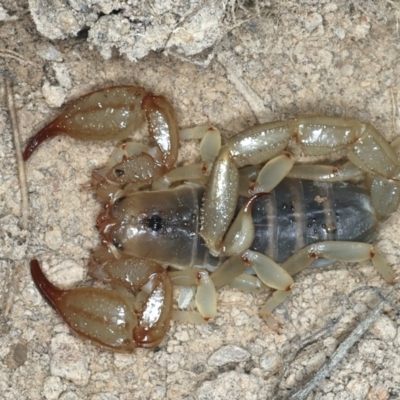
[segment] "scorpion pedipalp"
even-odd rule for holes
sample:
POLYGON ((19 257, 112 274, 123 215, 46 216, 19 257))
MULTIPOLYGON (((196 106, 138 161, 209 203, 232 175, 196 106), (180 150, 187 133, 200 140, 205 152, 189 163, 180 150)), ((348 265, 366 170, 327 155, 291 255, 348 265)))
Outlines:
POLYGON ((55 287, 44 275, 37 260, 31 260, 31 272, 34 283, 40 292, 57 311, 64 320, 78 335, 103 347, 122 352, 132 351, 137 347, 153 348, 162 341, 168 329, 172 308, 172 284, 165 270, 157 264, 143 260, 135 265, 133 259, 112 260, 106 259, 102 264, 98 264, 98 253, 96 271, 91 273, 115 285, 121 285, 122 280, 125 287, 136 290, 145 289, 147 294, 140 310, 134 310, 134 296, 129 292, 122 290, 110 290, 88 287, 65 290, 55 287))
POLYGON ((72 102, 58 117, 47 125, 31 138, 26 146, 23 156, 25 162, 40 144, 48 138, 63 134, 83 141, 119 140, 124 139, 134 132, 146 119, 149 131, 157 146, 154 150, 143 148, 122 144, 124 149, 114 155, 120 161, 110 169, 95 171, 91 185, 98 189, 99 196, 105 201, 108 193, 115 191, 114 186, 122 187, 129 184, 131 190, 135 190, 150 183, 164 174, 173 167, 177 159, 179 135, 174 109, 165 97, 147 93, 144 88, 135 86, 116 86, 89 93, 72 102))
POLYGON ((60 135, 67 135, 77 139, 89 141, 100 140, 119 140, 125 138, 141 125, 144 119, 144 115, 141 108, 142 102, 146 94, 145 88, 134 86, 116 86, 89 93, 70 103, 58 117, 47 125, 31 138, 26 147, 23 156, 25 161, 30 157, 33 152, 42 142, 48 138, 60 135))
POLYGON ((179 137, 179 131, 175 113, 173 108, 169 101, 165 97, 152 94, 148 94, 143 98, 142 107, 148 123, 149 131, 156 143, 162 155, 161 163, 168 169, 172 168, 176 161, 178 155, 179 137))

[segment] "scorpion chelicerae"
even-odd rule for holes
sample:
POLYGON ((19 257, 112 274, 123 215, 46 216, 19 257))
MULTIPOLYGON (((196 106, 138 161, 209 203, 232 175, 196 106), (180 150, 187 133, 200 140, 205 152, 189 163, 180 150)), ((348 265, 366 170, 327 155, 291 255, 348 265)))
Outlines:
POLYGON ((105 207, 96 220, 103 246, 94 252, 89 262, 89 275, 113 286, 113 290, 90 287, 62 290, 50 283, 43 273, 37 260, 31 260, 31 273, 37 288, 76 333, 98 345, 118 351, 131 351, 138 347, 153 348, 164 339, 171 317, 199 324, 216 316, 216 288, 227 284, 248 291, 257 291, 267 286, 276 290, 261 310, 261 315, 270 318, 271 313, 290 293, 293 275, 309 266, 332 260, 355 262, 370 259, 387 283, 394 283, 394 271, 371 244, 379 220, 383 220, 398 207, 400 200, 400 164, 396 155, 396 143, 389 144, 371 124, 330 116, 301 117, 258 125, 229 138, 222 147, 219 131, 208 126, 179 131, 174 110, 167 99, 147 92, 139 86, 116 86, 90 93, 73 102, 55 119, 29 140, 23 155, 26 161, 38 145, 47 138, 62 134, 86 141, 124 139, 146 120, 155 147, 125 141, 115 150, 106 166, 93 172, 91 186, 105 207), (305 155, 326 155, 342 149, 348 159, 340 166, 295 164, 292 155, 284 150, 294 138, 305 155), (200 147, 201 163, 176 167, 179 139, 201 139, 200 147), (173 310, 172 285, 196 286, 195 303, 196 311, 173 310), (363 185, 345 182, 361 180, 363 185))

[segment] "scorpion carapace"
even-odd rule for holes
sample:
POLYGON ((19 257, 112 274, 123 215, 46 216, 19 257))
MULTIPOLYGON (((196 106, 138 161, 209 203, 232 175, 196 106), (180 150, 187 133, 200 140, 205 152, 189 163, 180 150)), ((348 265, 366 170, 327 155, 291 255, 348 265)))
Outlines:
POLYGON ((199 324, 216 316, 216 288, 227 284, 248 291, 257 291, 267 286, 276 290, 259 312, 272 324, 271 312, 290 294, 294 274, 311 265, 318 266, 323 260, 358 261, 370 260, 388 284, 395 282, 395 274, 385 259, 369 244, 374 236, 378 220, 383 220, 398 207, 400 200, 399 163, 395 150, 371 124, 335 117, 303 117, 288 121, 278 121, 256 126, 229 138, 223 146, 217 128, 201 127, 178 131, 174 110, 166 98, 148 93, 141 87, 123 86, 107 88, 88 94, 73 102, 54 120, 29 141, 24 153, 25 161, 43 140, 62 133, 83 140, 124 139, 146 119, 155 147, 125 141, 115 150, 106 166, 92 173, 92 187, 105 207, 96 220, 103 246, 94 252, 89 262, 89 275, 112 286, 112 290, 86 287, 68 290, 58 289, 47 280, 36 260, 31 261, 32 277, 39 290, 75 332, 101 346, 118 351, 131 351, 137 347, 154 347, 164 339, 171 317, 199 324), (295 164, 294 157, 284 150, 294 137, 304 154, 322 156, 337 150, 345 151, 348 159, 340 166, 295 164), (200 163, 175 167, 179 140, 200 139, 200 163), (173 311, 172 285, 197 287, 194 301, 190 303, 198 311, 173 311), (357 179, 361 184, 347 183, 357 179))

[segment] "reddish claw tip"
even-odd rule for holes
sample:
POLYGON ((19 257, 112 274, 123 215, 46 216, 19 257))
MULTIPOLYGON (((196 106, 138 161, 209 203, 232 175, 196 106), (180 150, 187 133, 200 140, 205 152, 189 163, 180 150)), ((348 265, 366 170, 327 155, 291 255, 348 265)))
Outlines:
POLYGON ((48 302, 52 307, 57 308, 56 304, 60 297, 64 292, 53 285, 46 277, 43 272, 37 259, 33 259, 30 263, 31 276, 37 288, 41 294, 48 302))
POLYGON ((35 135, 31 137, 27 144, 23 153, 23 161, 27 161, 36 148, 44 141, 49 138, 52 137, 62 134, 61 130, 55 129, 50 125, 47 125, 35 135))

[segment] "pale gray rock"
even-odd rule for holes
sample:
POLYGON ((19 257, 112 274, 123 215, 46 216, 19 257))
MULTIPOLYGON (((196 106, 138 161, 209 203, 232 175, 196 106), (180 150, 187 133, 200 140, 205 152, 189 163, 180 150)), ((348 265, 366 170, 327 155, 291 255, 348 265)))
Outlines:
POLYGON ((44 382, 43 393, 44 397, 48 400, 57 400, 63 390, 63 386, 62 382, 60 378, 55 376, 51 376, 47 378, 46 378, 44 382))
POLYGON ((59 108, 64 103, 67 93, 65 89, 60 86, 51 85, 47 80, 43 85, 42 88, 42 93, 45 99, 47 104, 52 108, 59 108))
POLYGON ((0 21, 14 21, 18 19, 18 17, 16 16, 10 16, 6 10, 5 10, 1 4, 0 5, 0 21))
POLYGON ((212 354, 208 360, 208 365, 213 366, 221 366, 233 362, 239 362, 248 360, 250 357, 250 353, 242 348, 237 346, 232 345, 228 345, 222 347, 212 354))
POLYGON ((39 53, 41 57, 45 60, 50 61, 55 61, 59 62, 63 60, 61 53, 52 45, 50 43, 49 45, 42 49, 39 53))
POLYGON ((46 2, 46 4, 39 0, 29 0, 29 7, 32 17, 35 22, 39 32, 50 39, 64 39, 68 37, 75 36, 80 30, 84 28, 88 17, 72 9, 66 0, 60 0, 52 2, 46 2))
POLYGON ((220 1, 214 0, 203 2, 199 0, 181 1, 155 1, 151 3, 126 1, 88 1, 90 2, 60 0, 56 2, 50 2, 45 5, 39 0, 30 0, 29 5, 32 16, 40 33, 51 39, 62 39, 75 36, 82 30, 88 30, 88 41, 99 49, 101 55, 106 59, 111 58, 113 48, 117 48, 120 54, 125 54, 132 62, 145 56, 151 51, 163 51, 167 53, 178 53, 186 57, 198 54, 219 42, 229 30, 228 25, 224 21, 227 15, 227 0, 220 1))
POLYGON ((45 237, 45 241, 48 247, 53 250, 56 250, 60 248, 63 242, 63 239, 62 232, 59 226, 53 226, 46 232, 45 237))
POLYGON ((235 371, 221 374, 218 378, 212 381, 207 381, 203 383, 197 391, 196 396, 196 400, 224 400, 228 399, 233 400, 237 399, 246 400, 250 400, 265 399, 269 398, 268 395, 267 386, 262 378, 251 375, 242 374, 235 371))
POLYGON ((72 87, 72 83, 69 71, 67 67, 64 63, 54 63, 52 67, 55 73, 55 76, 59 84, 64 88, 69 89, 72 87))
POLYGON ((88 367, 88 360, 81 352, 77 344, 78 339, 74 338, 70 335, 64 333, 60 333, 53 337, 51 344, 51 355, 50 366, 51 374, 55 376, 73 381, 77 386, 85 386, 89 382, 90 374, 88 367))

